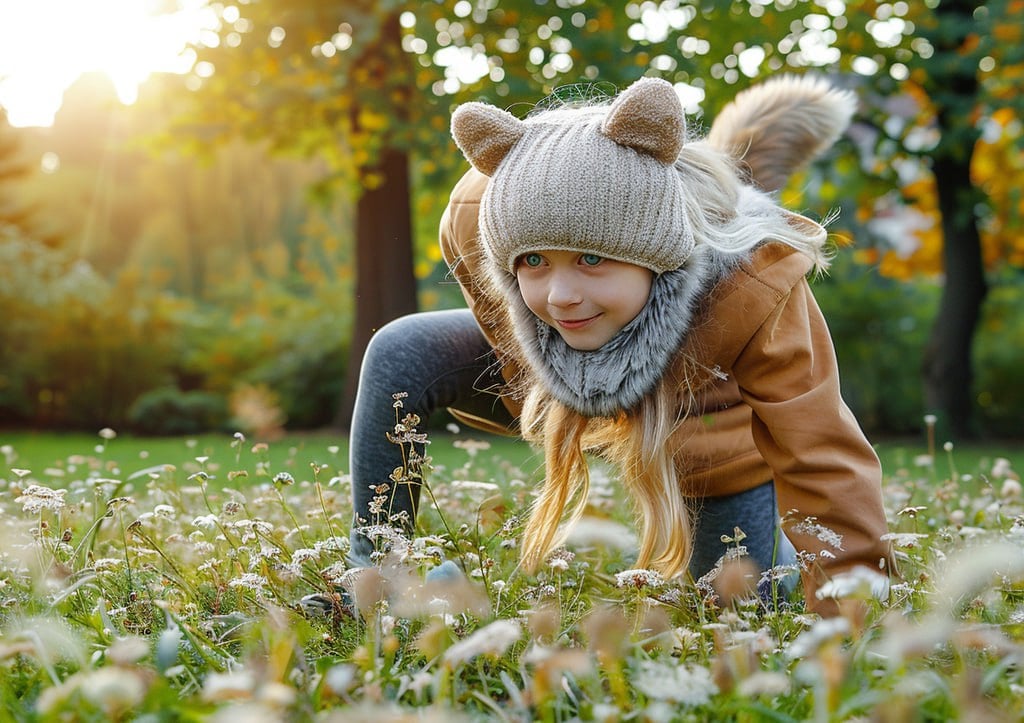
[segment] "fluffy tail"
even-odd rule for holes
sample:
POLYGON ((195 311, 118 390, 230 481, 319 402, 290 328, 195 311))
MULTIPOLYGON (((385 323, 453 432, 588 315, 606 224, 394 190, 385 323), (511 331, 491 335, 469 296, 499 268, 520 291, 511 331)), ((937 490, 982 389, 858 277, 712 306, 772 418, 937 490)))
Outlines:
POLYGON ((811 76, 784 76, 765 81, 742 92, 714 119, 707 140, 715 147, 731 155, 747 168, 752 182, 766 191, 775 191, 781 188, 792 173, 831 146, 847 127, 856 108, 856 98, 852 92, 834 88, 827 81, 811 76))

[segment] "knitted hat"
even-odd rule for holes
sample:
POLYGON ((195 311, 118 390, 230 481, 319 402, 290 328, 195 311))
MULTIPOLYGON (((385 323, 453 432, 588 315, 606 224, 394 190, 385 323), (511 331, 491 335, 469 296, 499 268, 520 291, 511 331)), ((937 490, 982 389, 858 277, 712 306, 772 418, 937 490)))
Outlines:
POLYGON ((460 149, 475 168, 492 178, 481 201, 479 221, 482 241, 495 266, 512 273, 516 259, 527 252, 550 250, 578 251, 635 264, 660 273, 681 267, 694 248, 694 237, 686 217, 681 178, 673 165, 683 145, 686 128, 682 106, 670 83, 660 79, 644 78, 630 85, 610 106, 553 110, 522 120, 494 106, 473 102, 461 105, 452 116, 452 134, 460 149))

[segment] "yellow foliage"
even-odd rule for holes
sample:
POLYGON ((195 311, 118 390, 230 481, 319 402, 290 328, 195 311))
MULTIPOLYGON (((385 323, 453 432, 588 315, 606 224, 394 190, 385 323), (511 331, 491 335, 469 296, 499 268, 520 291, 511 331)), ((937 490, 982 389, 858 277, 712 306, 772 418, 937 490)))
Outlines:
POLYGON ((377 113, 364 108, 358 113, 358 125, 361 130, 368 132, 377 132, 386 129, 389 125, 389 119, 387 115, 382 113, 377 113))

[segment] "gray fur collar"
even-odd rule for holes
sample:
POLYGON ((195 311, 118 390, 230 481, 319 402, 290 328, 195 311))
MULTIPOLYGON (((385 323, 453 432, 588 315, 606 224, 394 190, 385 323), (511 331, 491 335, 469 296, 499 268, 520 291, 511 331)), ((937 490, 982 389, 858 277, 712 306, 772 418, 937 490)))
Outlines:
POLYGON ((684 265, 655 277, 648 303, 637 317, 601 348, 591 351, 576 350, 566 344, 556 330, 538 319, 527 307, 519 291, 515 276, 503 271, 496 274, 510 307, 512 325, 527 362, 546 389, 556 400, 585 417, 613 416, 633 408, 656 387, 687 336, 700 301, 735 264, 747 257, 731 257, 699 244, 684 265))

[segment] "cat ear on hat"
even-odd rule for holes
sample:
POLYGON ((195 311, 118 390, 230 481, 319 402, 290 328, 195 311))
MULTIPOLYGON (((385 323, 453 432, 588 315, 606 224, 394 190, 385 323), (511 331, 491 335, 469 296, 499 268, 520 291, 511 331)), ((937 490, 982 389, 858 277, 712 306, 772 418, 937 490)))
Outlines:
POLYGON ((685 115, 680 101, 671 84, 664 80, 656 78, 642 78, 632 84, 615 99, 602 125, 602 132, 617 143, 651 156, 664 163, 674 163, 683 146, 686 132, 685 115))
POLYGON ((451 119, 451 132, 456 144, 475 169, 491 177, 512 147, 522 136, 525 130, 523 122, 508 112, 488 104, 477 102, 469 102, 459 106, 454 112, 451 119))

